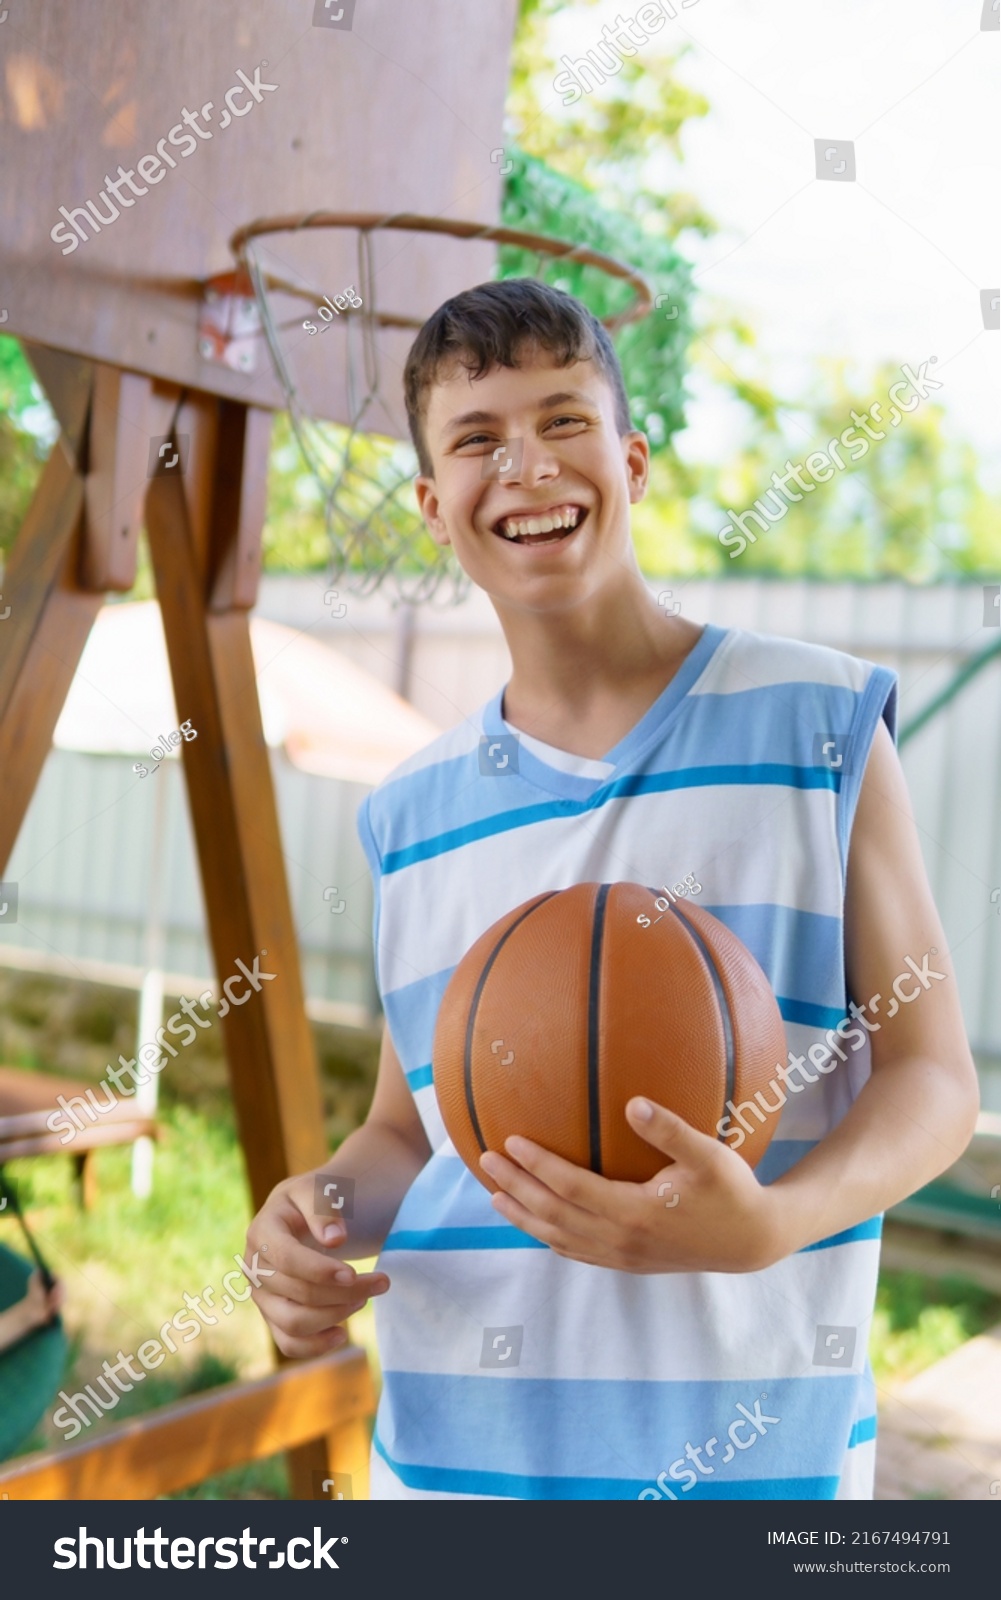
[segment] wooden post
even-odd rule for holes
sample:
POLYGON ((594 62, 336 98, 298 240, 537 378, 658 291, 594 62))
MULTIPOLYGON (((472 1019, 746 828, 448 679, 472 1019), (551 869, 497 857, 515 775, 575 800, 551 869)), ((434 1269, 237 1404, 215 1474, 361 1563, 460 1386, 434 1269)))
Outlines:
POLYGON ((151 388, 150 379, 83 362, 59 352, 29 347, 34 366, 44 383, 63 430, 51 453, 8 562, 4 578, 5 606, 12 608, 0 632, 0 869, 7 862, 48 754, 56 724, 106 588, 131 589, 135 579, 140 489, 147 472, 148 441, 144 411, 151 388))
MULTIPOLYGON (((134 580, 138 528, 137 487, 147 483, 146 518, 179 718, 192 723, 198 737, 181 745, 216 970, 229 1007, 222 1024, 237 1120, 255 1207, 283 1177, 321 1165, 327 1154, 317 1059, 306 1012, 267 748, 263 734, 249 623, 260 568, 270 416, 241 404, 198 393, 183 399, 175 387, 111 369, 101 372, 73 358, 37 347, 30 353, 65 430, 46 467, 4 575, 4 595, 12 610, 0 630, 0 865, 9 857, 49 749, 54 728, 106 587, 128 591, 134 580), (178 446, 160 453, 151 447, 163 435, 178 446)), ((316 1498, 318 1482, 335 1472, 350 1474, 356 1498, 367 1492, 368 1426, 357 1414, 316 1416, 317 1435, 288 1454, 295 1497, 316 1498)))
MULTIPOLYGON (((147 526, 179 717, 190 721, 199 737, 181 745, 214 959, 220 983, 261 961, 257 993, 240 977, 222 1024, 237 1119, 254 1205, 258 1208, 278 1181, 321 1164, 327 1156, 317 1058, 306 1011, 268 754, 263 732, 247 609, 255 600, 262 532, 269 417, 238 403, 196 393, 181 404, 171 426, 179 467, 152 480, 147 497, 147 526)), ((289 1453, 294 1496, 312 1498, 316 1479, 331 1471, 331 1455, 350 1458, 354 1478, 367 1470, 367 1448, 351 1429, 335 1431, 289 1453)))
POLYGON ((254 1205, 259 1207, 275 1184, 291 1174, 320 1164, 326 1157, 318 1066, 305 1007, 267 747, 264 740, 245 592, 238 608, 219 609, 219 574, 233 569, 233 543, 243 538, 240 485, 260 475, 261 459, 246 452, 247 407, 200 393, 180 406, 173 428, 181 469, 152 478, 147 498, 147 525, 179 720, 191 722, 198 738, 180 743, 205 896, 208 927, 220 986, 235 980, 222 1024, 231 1074, 232 1090, 254 1205), (275 976, 257 979, 256 992, 242 975, 237 962, 275 976))

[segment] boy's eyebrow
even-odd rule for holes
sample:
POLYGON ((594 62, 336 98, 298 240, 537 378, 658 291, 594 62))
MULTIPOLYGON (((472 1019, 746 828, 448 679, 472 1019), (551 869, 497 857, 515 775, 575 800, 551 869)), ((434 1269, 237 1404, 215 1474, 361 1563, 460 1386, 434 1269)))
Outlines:
MULTIPOLYGON (((556 405, 572 402, 583 403, 595 408, 597 402, 584 391, 568 390, 554 393, 539 400, 537 404, 537 410, 544 410, 556 405)), ((474 424, 495 422, 499 420, 497 414, 482 410, 474 410, 462 414, 451 419, 444 425, 443 432, 447 433, 474 424)))

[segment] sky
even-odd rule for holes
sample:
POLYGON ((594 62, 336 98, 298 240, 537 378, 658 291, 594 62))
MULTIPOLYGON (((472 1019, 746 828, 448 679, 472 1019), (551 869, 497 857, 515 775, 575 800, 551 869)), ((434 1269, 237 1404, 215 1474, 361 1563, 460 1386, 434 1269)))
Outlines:
MULTIPOLYGON (((820 357, 842 354, 866 370, 883 360, 917 367, 932 357, 950 433, 971 439, 981 456, 987 483, 1001 487, 998 421, 1001 416, 1001 331, 985 331, 979 291, 1001 284, 1001 222, 998 124, 1001 119, 1001 31, 980 31, 984 0, 692 0, 638 51, 692 46, 678 70, 682 81, 706 95, 711 113, 684 125, 682 163, 668 159, 652 179, 694 193, 721 226, 712 240, 683 237, 701 295, 744 310, 756 328, 768 377, 781 392, 806 393, 820 357), (829 148, 850 140, 854 148, 856 180, 816 178, 814 140, 829 148)), ((642 6, 630 1, 592 8, 569 4, 553 21, 554 54, 582 55, 617 15, 636 17, 642 6)), ((726 449, 737 426, 708 394, 696 391, 679 451, 701 459, 726 449)))

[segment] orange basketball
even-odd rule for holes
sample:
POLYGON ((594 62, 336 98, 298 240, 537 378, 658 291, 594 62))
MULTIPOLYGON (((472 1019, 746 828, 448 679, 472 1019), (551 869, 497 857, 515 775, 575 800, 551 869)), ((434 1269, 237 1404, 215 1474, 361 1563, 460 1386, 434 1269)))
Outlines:
MULTIPOLYGON (((580 1166, 622 1181, 643 1182, 663 1168, 666 1159, 631 1130, 624 1113, 629 1098, 643 1094, 714 1138, 731 1101, 737 1106, 765 1090, 788 1053, 781 1016, 767 979, 749 950, 722 922, 701 908, 631 882, 587 883, 539 895, 506 913, 475 942, 456 967, 440 1004, 433 1049, 434 1083, 445 1126, 461 1158, 487 1189, 496 1189, 478 1164, 485 1150, 502 1151, 506 1137, 521 1134, 580 1166)), ((766 1150, 779 1116, 755 1106, 739 1153, 753 1167, 766 1150)))

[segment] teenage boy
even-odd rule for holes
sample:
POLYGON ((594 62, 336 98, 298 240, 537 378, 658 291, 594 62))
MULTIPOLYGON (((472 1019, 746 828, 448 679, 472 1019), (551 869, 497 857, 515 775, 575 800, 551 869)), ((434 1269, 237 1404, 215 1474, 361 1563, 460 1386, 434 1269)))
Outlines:
POLYGON ((649 443, 631 424, 620 368, 606 332, 576 299, 529 279, 484 284, 445 303, 419 331, 405 370, 406 403, 420 464, 416 493, 427 528, 492 600, 511 652, 512 677, 485 707, 403 764, 361 804, 358 825, 376 885, 375 954, 386 1025, 372 1110, 322 1171, 354 1180, 353 1211, 343 1224, 314 1213, 314 1173, 278 1184, 247 1235, 274 1273, 253 1295, 285 1354, 304 1357, 339 1347, 347 1317, 375 1295, 383 1384, 372 1457, 373 1498, 658 1499, 858 1499, 872 1497, 876 1398, 865 1352, 876 1287, 881 1213, 950 1166, 969 1142, 978 1106, 976 1075, 894 743, 897 680, 889 670, 822 647, 664 615, 644 584, 631 543, 629 507, 646 492, 649 443), (731 1106, 713 1138, 640 1098, 628 1103, 630 1125, 665 1158, 649 1184, 612 1183, 516 1137, 481 1161, 501 1191, 493 1198, 456 1157, 437 1112, 430 1061, 436 1012, 451 972, 474 940, 503 913, 538 893, 588 881, 668 882, 695 871, 705 905, 749 946, 768 977, 783 1014, 789 1049, 766 1103, 783 1107, 777 1135, 756 1171, 733 1148, 758 1106, 731 1106), (359 1274, 346 1262, 381 1253, 376 1272, 359 1274))

